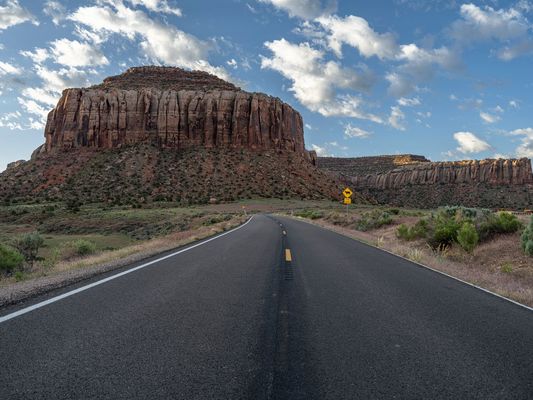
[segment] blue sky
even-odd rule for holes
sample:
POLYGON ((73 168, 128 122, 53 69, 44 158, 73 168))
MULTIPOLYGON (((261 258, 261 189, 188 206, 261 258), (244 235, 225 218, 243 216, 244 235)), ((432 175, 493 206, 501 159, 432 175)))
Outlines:
POLYGON ((9 162, 30 157, 31 151, 44 141, 43 132, 47 112, 52 109, 64 88, 84 86, 100 82, 104 77, 117 74, 131 66, 157 64, 204 70, 230 80, 247 90, 265 92, 283 99, 302 113, 306 126, 306 146, 322 155, 353 156, 404 153, 422 154, 433 160, 449 160, 496 157, 533 157, 533 81, 531 72, 533 57, 533 2, 528 1, 376 0, 369 2, 342 0, 114 0, 66 1, 0 0, 0 171, 9 162))

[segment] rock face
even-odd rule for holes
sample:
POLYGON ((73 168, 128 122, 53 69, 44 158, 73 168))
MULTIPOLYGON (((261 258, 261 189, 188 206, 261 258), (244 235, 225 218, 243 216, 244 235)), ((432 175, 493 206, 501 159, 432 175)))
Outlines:
POLYGON ((49 114, 46 127, 44 152, 82 147, 110 149, 133 144, 146 143, 165 148, 185 149, 195 147, 226 147, 238 149, 267 150, 285 150, 305 154, 302 117, 299 113, 280 100, 263 94, 246 92, 225 81, 203 72, 188 72, 178 68, 162 67, 141 67, 130 69, 122 75, 108 78, 101 84, 90 88, 65 90, 56 108, 49 114))
POLYGON ((533 174, 530 160, 526 158, 520 159, 502 159, 472 160, 452 162, 431 162, 422 156, 397 156, 368 157, 351 159, 335 159, 319 158, 318 166, 341 175, 345 181, 361 192, 371 196, 380 203, 427 208, 453 204, 497 208, 511 208, 518 209, 530 207, 533 202, 533 174), (376 171, 372 173, 369 168, 376 171))
POLYGON ((299 113, 280 100, 264 94, 244 92, 232 84, 204 72, 188 72, 177 68, 159 67, 130 68, 122 75, 105 79, 102 84, 88 88, 65 90, 56 108, 49 113, 45 133, 45 143, 34 151, 30 161, 12 166, 0 175, 0 202, 11 203, 45 200, 62 201, 74 198, 84 203, 139 204, 156 200, 162 200, 188 204, 209 202, 212 197, 222 202, 254 197, 315 199, 338 198, 340 191, 340 181, 316 167, 316 153, 305 151, 302 119, 299 113))

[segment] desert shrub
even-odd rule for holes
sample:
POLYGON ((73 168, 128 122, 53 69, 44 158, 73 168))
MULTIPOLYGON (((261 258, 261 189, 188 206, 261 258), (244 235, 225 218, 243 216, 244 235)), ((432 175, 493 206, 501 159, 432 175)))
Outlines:
POLYGON ((393 215, 399 215, 400 213, 400 209, 396 208, 391 208, 387 210, 387 212, 393 215))
POLYGON ((25 234, 21 236, 16 239, 14 245, 23 256, 26 262, 32 267, 38 256, 38 252, 44 243, 44 240, 41 235, 37 232, 32 232, 34 233, 25 234))
POLYGON ((205 220, 203 223, 204 226, 207 226, 226 221, 230 220, 233 217, 229 214, 220 214, 222 215, 218 215, 212 216, 205 220))
POLYGON ((479 236, 474 225, 470 222, 464 222, 459 229, 457 233, 457 241, 459 244, 465 251, 470 252, 476 247, 479 241, 479 236))
POLYGON ((447 212, 442 212, 435 218, 434 227, 432 234, 428 241, 431 247, 438 249, 443 249, 450 246, 454 242, 457 240, 457 236, 460 225, 456 220, 455 217, 451 217, 447 212))
POLYGON ((24 257, 15 249, 5 245, 0 244, 0 273, 5 274, 9 274, 16 270, 21 268, 24 261, 24 257))
POLYGON ((386 212, 379 210, 374 210, 368 213, 364 213, 356 223, 355 228, 361 231, 366 231, 378 228, 382 226, 392 224, 393 220, 390 214, 386 212))
POLYGON ((96 246, 93 242, 83 239, 79 239, 73 242, 73 247, 75 251, 78 256, 84 256, 92 254, 96 252, 96 246))
POLYGON ((530 256, 533 256, 533 216, 532 216, 530 221, 521 236, 521 246, 525 253, 530 256))
POLYGON ((307 210, 301 210, 294 213, 294 215, 298 216, 299 217, 311 219, 313 220, 323 218, 324 216, 323 212, 316 210, 311 210, 305 209, 307 210))
POLYGON ((55 248, 53 249, 52 249, 48 257, 46 257, 42 264, 43 266, 46 270, 50 270, 54 268, 57 264, 61 258, 61 251, 59 248, 55 248))
POLYGON ((482 221, 478 225, 477 229, 481 240, 487 240, 498 234, 513 233, 518 231, 523 226, 515 215, 507 212, 500 212, 498 213, 491 213, 482 221))
POLYGON ((427 237, 428 231, 428 222, 424 219, 420 219, 415 225, 410 227, 404 224, 399 226, 396 233, 398 238, 409 241, 421 238, 427 237))

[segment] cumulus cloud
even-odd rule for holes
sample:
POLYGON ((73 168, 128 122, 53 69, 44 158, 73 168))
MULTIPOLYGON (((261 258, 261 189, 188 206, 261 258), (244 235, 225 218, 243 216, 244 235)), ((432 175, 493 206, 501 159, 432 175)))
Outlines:
POLYGON ((272 52, 272 58, 262 57, 261 67, 277 71, 292 82, 290 89, 301 103, 312 111, 317 112, 325 116, 344 116, 371 120, 379 123, 383 122, 378 116, 362 111, 362 101, 361 97, 345 94, 337 94, 335 89, 367 90, 372 80, 367 74, 358 74, 353 70, 342 67, 339 63, 332 61, 324 61, 324 52, 311 47, 308 43, 294 44, 283 39, 270 42, 266 42, 265 46, 272 52))
POLYGON ((392 106, 391 109, 391 113, 388 120, 389 123, 393 128, 404 131, 405 129, 405 124, 404 126, 405 119, 405 115, 399 106, 392 106))
POLYGON ((521 1, 507 9, 495 9, 489 6, 482 7, 472 4, 463 4, 460 9, 461 18, 453 23, 449 30, 450 36, 460 45, 468 45, 476 42, 491 41, 496 41, 505 44, 502 48, 492 51, 498 58, 504 61, 510 61, 520 56, 533 53, 533 39, 529 34, 531 26, 527 18, 524 13, 530 12, 530 6, 528 2, 521 1))
MULTIPOLYGON (((205 42, 172 26, 161 23, 152 19, 142 11, 127 7, 120 1, 108 2, 108 5, 100 6, 81 7, 69 16, 70 20, 88 28, 92 34, 97 35, 102 42, 112 34, 117 34, 132 40, 140 38, 140 47, 146 56, 153 61, 186 68, 206 71, 225 79, 232 80, 225 68, 213 66, 206 60, 210 46, 205 42)), ((164 3, 160 2, 156 3, 160 5, 164 3)))
POLYGON ((516 157, 524 157, 533 158, 533 128, 528 128, 518 129, 510 132, 511 135, 521 136, 522 137, 520 146, 517 147, 516 152, 516 157))
POLYGON ((360 17, 351 15, 343 18, 333 15, 321 17, 317 19, 318 23, 327 31, 327 41, 330 48, 338 57, 342 57, 342 48, 343 44, 356 48, 362 56, 369 58, 375 56, 381 59, 390 59, 394 57, 397 51, 397 47, 394 36, 389 33, 380 34, 376 32, 371 28, 366 20, 360 17))
POLYGON ((41 79, 41 86, 37 87, 28 87, 23 90, 18 98, 18 102, 26 112, 35 116, 35 119, 29 119, 34 129, 42 129, 44 127, 48 113, 57 103, 64 89, 72 87, 81 87, 90 86, 89 73, 85 71, 72 67, 68 68, 62 68, 58 70, 52 70, 38 64, 35 68, 36 75, 41 79))
POLYGON ((51 45, 51 51, 57 64, 73 67, 92 66, 105 65, 109 64, 108 59, 103 55, 99 49, 92 45, 87 43, 83 43, 76 40, 71 40, 64 38, 63 39, 55 40, 51 45))
POLYGON ((127 0, 136 7, 140 5, 151 11, 160 13, 171 14, 178 16, 182 16, 182 12, 180 8, 170 6, 167 0, 127 0))
POLYGON ((325 147, 321 147, 321 146, 315 144, 311 144, 312 150, 314 150, 316 152, 318 156, 323 157, 327 156, 331 156, 325 147))
POLYGON ((524 36, 528 32, 529 26, 528 21, 520 11, 514 8, 494 10, 494 8, 487 6, 483 8, 470 3, 471 4, 463 4, 460 9, 461 19, 453 23, 451 27, 451 36, 458 41, 465 43, 482 40, 494 39, 501 40, 506 40, 524 36))
POLYGON ((389 94, 397 97, 401 97, 406 95, 415 89, 417 84, 429 81, 434 77, 436 71, 435 67, 439 67, 449 71, 459 70, 463 66, 457 53, 445 47, 441 47, 436 49, 427 49, 421 48, 415 44, 409 44, 407 45, 401 45, 398 52, 395 57, 397 61, 403 62, 395 70, 387 75, 386 78, 389 82, 389 94))
POLYGON ((35 48, 33 52, 31 51, 20 51, 20 54, 31 59, 35 64, 41 64, 49 58, 49 53, 46 49, 42 48, 35 48))
POLYGON ((480 117, 484 122, 488 124, 492 124, 497 122, 501 120, 501 117, 498 115, 491 114, 486 112, 480 112, 480 117))
POLYGON ((371 136, 371 132, 369 132, 358 127, 347 124, 344 128, 344 134, 346 137, 353 138, 367 138, 371 136))
POLYGON ((27 10, 20 5, 18 0, 7 0, 3 6, 0 6, 0 30, 3 30, 15 25, 30 21, 34 24, 38 25, 36 18, 27 10))
POLYGON ((400 106, 407 107, 413 107, 421 105, 421 103, 420 99, 416 97, 412 98, 407 98, 403 97, 399 99, 398 98, 398 103, 400 106))
POLYGON ((66 18, 67 11, 64 5, 57 1, 47 1, 44 6, 43 10, 44 14, 50 17, 55 25, 59 25, 60 22, 66 18))
POLYGON ((457 148, 458 151, 464 154, 477 153, 489 150, 491 149, 491 145, 470 132, 456 132, 453 136, 459 145, 457 148))
POLYGON ((292 17, 296 17, 310 20, 318 17, 322 15, 331 13, 336 11, 337 6, 335 0, 331 0, 325 3, 320 0, 257 0, 261 3, 271 4, 278 9, 287 12, 292 17))
POLYGON ((20 72, 18 68, 9 63, 0 61, 0 76, 9 75, 7 74, 14 75, 18 75, 20 72))

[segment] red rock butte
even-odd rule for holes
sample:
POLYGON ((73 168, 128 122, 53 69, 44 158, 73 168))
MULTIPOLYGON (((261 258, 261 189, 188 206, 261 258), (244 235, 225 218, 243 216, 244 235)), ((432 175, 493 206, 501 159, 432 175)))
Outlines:
POLYGON ((282 100, 260 93, 249 93, 225 81, 205 72, 184 70, 179 68, 150 66, 130 68, 123 74, 105 79, 102 84, 87 88, 66 89, 54 110, 49 113, 45 131, 46 142, 36 153, 49 153, 59 149, 90 148, 112 149, 139 143, 153 144, 165 148, 183 149, 197 147, 213 148, 220 147, 237 149, 290 151, 308 155, 304 147, 303 122, 300 114, 282 100))

